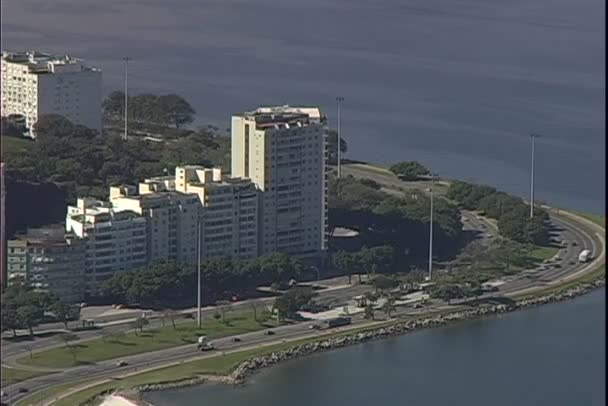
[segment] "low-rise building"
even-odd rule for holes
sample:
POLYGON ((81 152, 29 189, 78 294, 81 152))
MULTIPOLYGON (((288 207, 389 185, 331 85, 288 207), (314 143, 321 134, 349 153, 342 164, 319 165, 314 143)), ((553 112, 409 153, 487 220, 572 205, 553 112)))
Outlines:
POLYGON ((63 226, 55 226, 36 229, 28 229, 25 234, 17 234, 14 239, 8 241, 7 248, 7 269, 8 285, 16 283, 25 283, 38 291, 44 291, 56 294, 63 302, 74 303, 83 300, 85 291, 84 271, 85 267, 85 243, 70 233, 66 233, 63 226))
POLYGON ((86 295, 97 295, 102 284, 110 278, 119 273, 139 268, 147 263, 146 219, 139 214, 129 210, 117 211, 109 203, 88 198, 78 198, 76 206, 68 206, 65 229, 80 238, 84 239, 86 248, 85 275, 86 295))

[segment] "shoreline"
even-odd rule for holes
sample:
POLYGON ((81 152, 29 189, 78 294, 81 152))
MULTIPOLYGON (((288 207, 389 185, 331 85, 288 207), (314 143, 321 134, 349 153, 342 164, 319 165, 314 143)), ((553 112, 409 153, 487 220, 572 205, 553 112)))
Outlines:
POLYGON ((278 363, 322 352, 371 341, 405 334, 424 329, 441 327, 458 322, 512 312, 573 299, 605 286, 605 274, 592 281, 583 282, 576 286, 548 294, 516 301, 512 304, 494 304, 463 310, 457 310, 443 314, 423 317, 419 319, 398 321, 388 326, 381 326, 364 331, 323 339, 308 343, 293 346, 286 349, 251 358, 240 363, 231 374, 223 376, 202 376, 169 382, 162 382, 137 386, 123 393, 131 398, 141 399, 146 392, 183 388, 212 382, 237 386, 245 384, 248 378, 265 368, 270 367, 278 363))

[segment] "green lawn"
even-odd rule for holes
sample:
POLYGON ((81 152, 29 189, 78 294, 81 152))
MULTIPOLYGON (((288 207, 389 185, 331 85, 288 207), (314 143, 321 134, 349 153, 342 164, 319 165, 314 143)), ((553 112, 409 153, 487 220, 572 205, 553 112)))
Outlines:
POLYGON ((47 367, 60 368, 117 358, 140 353, 155 351, 187 344, 195 343, 200 335, 206 335, 211 339, 256 331, 266 327, 262 324, 269 321, 270 314, 258 312, 259 322, 254 321, 252 312, 243 312, 241 313, 228 313, 226 317, 226 324, 214 319, 205 319, 201 331, 197 327, 196 322, 177 324, 175 330, 169 321, 166 327, 151 329, 144 328, 144 332, 131 332, 121 337, 101 339, 86 341, 79 344, 75 362, 72 353, 62 347, 34 353, 32 359, 28 356, 17 359, 20 364, 47 367))
POLYGON ((3 387, 19 382, 39 376, 47 374, 44 372, 34 371, 19 369, 2 367, 1 370, 2 379, 1 380, 3 387))
POLYGON ((25 138, 19 138, 3 136, 0 142, 3 156, 16 155, 26 151, 32 145, 33 141, 29 139, 25 138))
POLYGON ((534 246, 528 253, 528 257, 536 261, 541 262, 547 259, 549 259, 556 255, 560 248, 555 247, 539 246, 534 246))
MULTIPOLYGON (((107 390, 114 389, 127 389, 144 384, 174 381, 196 377, 200 375, 227 375, 243 361, 253 357, 305 343, 342 335, 351 334, 373 328, 368 326, 346 332, 331 334, 321 337, 308 338, 259 348, 229 353, 223 356, 219 354, 213 357, 164 368, 131 376, 126 378, 105 383, 80 391, 54 404, 57 406, 67 406, 78 405, 107 390)), ((78 384, 72 383, 49 389, 35 394, 17 403, 19 406, 36 404, 36 402, 55 396, 78 384)), ((386 325, 397 322, 394 320, 386 323, 386 325)), ((80 381, 80 386, 87 381, 80 381)))

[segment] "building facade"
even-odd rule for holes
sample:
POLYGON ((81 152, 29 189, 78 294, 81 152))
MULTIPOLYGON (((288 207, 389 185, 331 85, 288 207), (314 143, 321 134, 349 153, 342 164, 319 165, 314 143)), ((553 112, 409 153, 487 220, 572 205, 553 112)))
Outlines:
POLYGON ((163 177, 146 180, 140 184, 137 192, 133 186, 124 186, 112 187, 110 193, 110 202, 115 210, 122 211, 131 211, 143 216, 146 222, 147 252, 147 262, 153 262, 161 260, 169 260, 181 262, 195 262, 197 257, 197 228, 200 205, 198 197, 194 194, 178 192, 174 190, 174 178, 163 177))
POLYGON ((225 257, 233 257, 245 259, 258 257, 258 190, 252 182, 247 179, 223 177, 220 168, 207 168, 200 166, 184 166, 176 168, 175 181, 176 190, 186 193, 193 193, 198 196, 201 207, 201 254, 202 258, 225 257))
POLYGON ((2 161, 0 164, 0 286, 5 286, 6 280, 6 229, 5 206, 6 193, 5 188, 5 165, 2 161))
POLYGON ((18 282, 27 284, 38 291, 44 291, 56 294, 63 302, 75 303, 83 300, 85 291, 84 271, 85 267, 85 246, 81 240, 70 234, 66 234, 62 226, 37 229, 29 229, 26 234, 18 235, 7 243, 7 271, 8 285, 18 282))
POLYGON ((327 250, 327 171, 326 167, 327 147, 327 131, 326 120, 318 108, 283 107, 264 107, 232 117, 232 176, 251 179, 261 191, 259 241, 261 245, 260 254, 282 252, 301 257, 319 257, 327 250))
POLYGON ((54 55, 37 52, 2 52, 1 73, 2 83, 1 88, 2 116, 19 115, 24 116, 26 127, 31 130, 32 126, 44 114, 57 114, 65 117, 75 124, 79 124, 101 132, 102 73, 99 69, 86 66, 82 60, 75 59, 67 55, 54 55))
POLYGON ((66 230, 83 240, 86 248, 86 258, 84 266, 85 284, 85 292, 87 296, 96 295, 104 282, 117 274, 144 266, 147 262, 148 255, 147 250, 146 219, 137 213, 130 211, 118 211, 111 207, 109 203, 87 198, 78 198, 76 206, 68 206, 66 218, 66 230))

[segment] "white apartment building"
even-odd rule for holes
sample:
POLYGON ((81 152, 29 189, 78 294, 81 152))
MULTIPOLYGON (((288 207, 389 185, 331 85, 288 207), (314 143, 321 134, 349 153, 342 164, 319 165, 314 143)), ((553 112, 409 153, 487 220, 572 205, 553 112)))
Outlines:
POLYGON ((258 190, 250 180, 246 179, 222 177, 221 168, 207 168, 200 166, 185 166, 175 168, 175 186, 177 191, 196 194, 202 207, 201 214, 201 253, 203 258, 221 257, 254 258, 258 256, 258 190))
POLYGON ((35 290, 53 293, 63 301, 69 303, 75 303, 83 300, 85 291, 84 271, 85 267, 85 246, 82 240, 75 238, 70 234, 66 234, 62 226, 33 229, 28 229, 26 234, 17 234, 14 239, 7 241, 7 274, 9 286, 16 282, 26 283, 35 290))
POLYGON ((3 52, 1 63, 1 83, 2 116, 8 116, 12 114, 24 116, 26 127, 31 130, 32 126, 43 114, 58 114, 65 117, 75 124, 79 124, 101 132, 102 73, 99 69, 86 66, 82 60, 75 59, 67 55, 54 55, 32 51, 24 52, 3 52))
POLYGON ((261 221, 259 236, 261 243, 260 254, 282 252, 302 257, 319 257, 327 248, 327 209, 326 142, 327 132, 326 121, 319 108, 312 108, 283 106, 279 107, 262 107, 250 112, 246 112, 232 117, 232 176, 251 179, 262 192, 260 209, 261 221))
POLYGON ((95 295, 103 283, 116 274, 138 268, 146 264, 147 258, 146 219, 133 211, 117 210, 111 207, 109 203, 88 198, 78 198, 76 206, 68 206, 65 226, 66 230, 85 240, 86 248, 86 258, 84 266, 85 280, 85 291, 87 295, 95 295))
POLYGON ((110 202, 115 210, 126 210, 135 212, 145 218, 147 230, 147 261, 171 260, 181 262, 195 262, 197 257, 197 227, 200 208, 198 195, 175 191, 174 178, 170 177, 161 177, 148 179, 139 184, 139 190, 132 186, 124 186, 110 187, 110 202))

